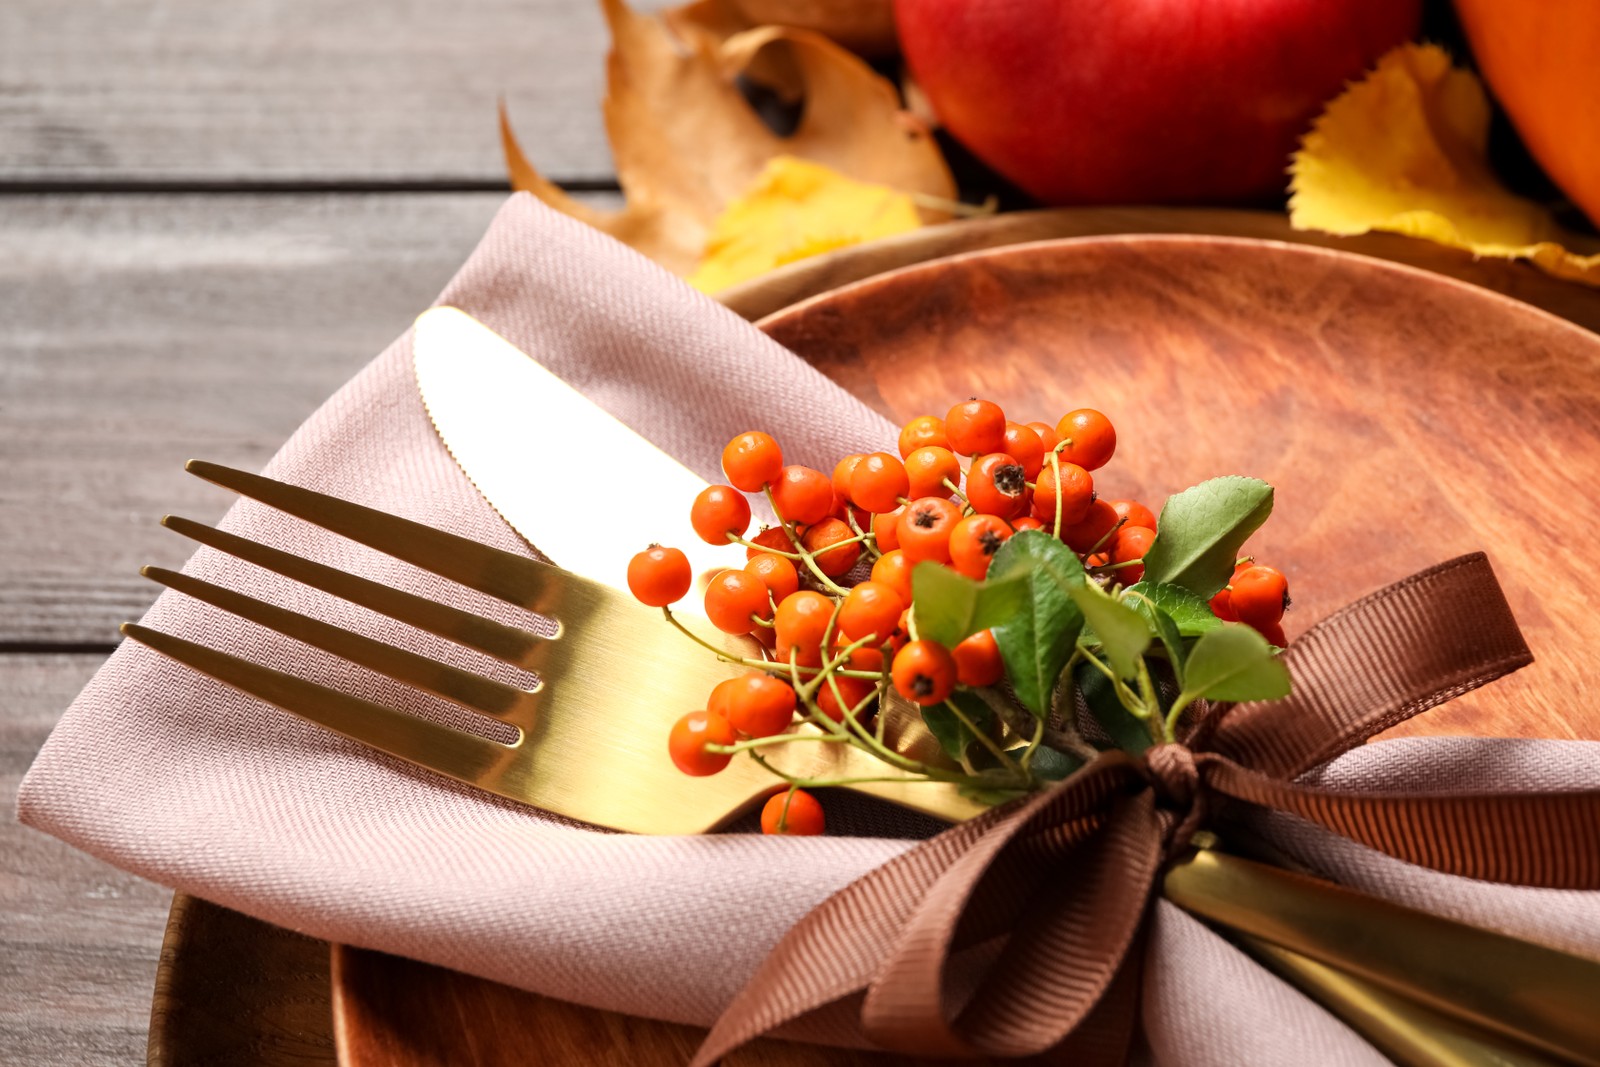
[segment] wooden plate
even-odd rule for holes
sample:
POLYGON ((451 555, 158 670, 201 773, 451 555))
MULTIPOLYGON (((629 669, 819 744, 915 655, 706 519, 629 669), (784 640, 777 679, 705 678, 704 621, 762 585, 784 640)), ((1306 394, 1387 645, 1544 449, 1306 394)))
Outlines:
MULTIPOLYGON (((976 393, 997 400, 1012 416, 1052 420, 1078 405, 1106 410, 1119 429, 1118 457, 1096 477, 1105 491, 1158 504, 1167 494, 1217 473, 1256 473, 1278 486, 1278 507, 1256 550, 1290 574, 1297 604, 1290 617, 1290 636, 1353 598, 1432 563, 1479 548, 1489 551, 1538 657, 1535 667, 1407 725, 1403 732, 1600 738, 1600 711, 1579 695, 1600 692, 1600 661, 1586 653, 1600 633, 1586 602, 1594 590, 1581 532, 1600 527, 1600 504, 1584 483, 1600 466, 1600 338, 1524 305, 1438 276, 1346 254, 1217 237, 1125 237, 1027 244, 908 268, 819 296, 762 321, 763 329, 897 422, 976 393)), ((349 1067, 433 1065, 470 1044, 479 1063, 510 1063, 530 1049, 549 1049, 548 1063, 682 1063, 684 1033, 620 1029, 615 1021, 432 967, 341 949, 335 980, 340 1058, 349 1067)), ((775 1045, 748 1063, 842 1062, 786 1059, 775 1045)))
MULTIPOLYGON (((1428 714, 1405 732, 1600 738, 1600 713, 1580 706, 1577 694, 1595 691, 1600 669, 1578 654, 1600 630, 1589 618, 1582 536, 1600 517, 1586 484, 1600 459, 1600 338, 1514 301, 1436 276, 1364 258, 1271 243, 1188 236, 1080 239, 1006 248, 908 268, 817 297, 763 321, 764 329, 897 421, 978 393, 1001 402, 1013 416, 1049 419, 1082 404, 1103 408, 1118 422, 1120 453, 1099 479, 1107 491, 1157 502, 1165 494, 1219 472, 1257 473, 1279 486, 1278 513, 1259 539, 1259 552, 1289 571, 1297 603, 1288 620, 1291 635, 1353 597, 1451 554, 1488 549, 1540 661, 1514 678, 1428 714)), ((338 955, 339 1048, 346 1065, 531 1062, 681 1062, 688 1033, 580 1010, 411 961, 340 948, 338 955)))

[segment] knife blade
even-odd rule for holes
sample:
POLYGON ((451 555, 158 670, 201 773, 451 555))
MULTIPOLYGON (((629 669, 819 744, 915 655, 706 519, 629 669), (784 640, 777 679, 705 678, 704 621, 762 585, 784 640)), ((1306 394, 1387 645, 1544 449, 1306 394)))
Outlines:
POLYGON ((697 577, 743 563, 738 553, 702 542, 689 523, 690 504, 707 483, 498 334, 460 309, 441 305, 422 314, 415 322, 413 337, 415 375, 425 407, 444 444, 478 490, 517 533, 547 559, 576 574, 625 590, 627 561, 647 543, 627 546, 587 522, 572 521, 570 504, 599 498, 613 472, 628 471, 629 514, 650 517, 644 537, 684 550, 697 577), (562 462, 575 456, 575 442, 582 442, 583 462, 562 462))

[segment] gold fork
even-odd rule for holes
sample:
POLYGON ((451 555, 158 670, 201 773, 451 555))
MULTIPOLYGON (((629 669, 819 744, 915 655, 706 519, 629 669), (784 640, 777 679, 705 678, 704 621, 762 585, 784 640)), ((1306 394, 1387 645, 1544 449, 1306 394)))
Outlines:
MULTIPOLYGON (((484 790, 588 823, 637 833, 684 834, 714 830, 783 785, 773 774, 742 756, 713 778, 687 779, 667 757, 666 737, 674 720, 703 706, 713 685, 744 670, 691 647, 659 614, 616 590, 543 563, 324 494, 206 462, 190 461, 189 472, 387 554, 557 622, 559 631, 551 638, 383 585, 181 517, 166 516, 162 524, 196 541, 531 672, 539 679, 534 689, 523 689, 410 652, 178 572, 147 566, 142 573, 163 585, 516 728, 516 740, 504 743, 439 724, 137 624, 124 624, 123 633, 217 680, 364 744, 484 790)), ((850 745, 820 742, 783 744, 766 750, 773 765, 798 778, 870 777, 884 779, 848 787, 942 819, 961 820, 983 809, 945 784, 904 778, 850 745)), ((713 631, 699 635, 736 655, 749 654, 713 631)), ((906 750, 919 740, 906 728, 889 741, 906 750)))

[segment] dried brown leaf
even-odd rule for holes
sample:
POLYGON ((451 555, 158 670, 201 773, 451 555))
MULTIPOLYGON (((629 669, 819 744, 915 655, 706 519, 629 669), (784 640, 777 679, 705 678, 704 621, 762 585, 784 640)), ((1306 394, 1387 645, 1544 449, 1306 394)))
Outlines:
POLYGON ((894 88, 855 56, 817 33, 769 26, 721 37, 732 24, 722 0, 704 0, 672 13, 677 33, 666 18, 639 15, 619 0, 600 0, 612 35, 604 115, 626 206, 619 212, 600 212, 579 203, 542 177, 521 152, 506 121, 501 127, 512 184, 622 240, 677 273, 688 275, 700 261, 713 226, 727 205, 753 187, 771 159, 788 154, 821 163, 854 180, 882 185, 927 200, 953 200, 955 185, 933 139, 922 124, 901 110, 894 88), (752 109, 734 80, 741 74, 757 79, 781 68, 788 63, 803 90, 804 114, 795 132, 784 138, 772 132, 752 109))

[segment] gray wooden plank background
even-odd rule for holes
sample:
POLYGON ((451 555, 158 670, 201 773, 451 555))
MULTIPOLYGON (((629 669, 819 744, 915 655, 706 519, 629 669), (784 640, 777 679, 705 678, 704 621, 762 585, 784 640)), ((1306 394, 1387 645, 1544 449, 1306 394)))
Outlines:
POLYGON ((599 118, 606 34, 597 3, 587 0, 252 0, 9 0, 0 6, 0 179, 12 184, 87 186, 107 182, 230 186, 273 183, 498 187, 502 175, 494 103, 505 96, 531 158, 555 181, 607 184, 612 179, 610 157, 599 118))
POLYGON ((316 405, 409 324, 465 259, 505 194, 495 117, 496 98, 505 96, 529 153, 550 176, 579 191, 615 187, 599 112, 606 36, 597 4, 584 0, 461 1, 255 0, 221 5, 188 0, 13 0, 0 6, 0 804, 0 1063, 72 1066, 143 1063, 153 981, 171 894, 16 824, 10 815, 19 779, 57 718, 113 645, 116 623, 140 615, 156 591, 136 575, 140 563, 179 564, 188 549, 154 523, 167 510, 214 520, 227 499, 181 471, 190 455, 257 468, 316 405))

